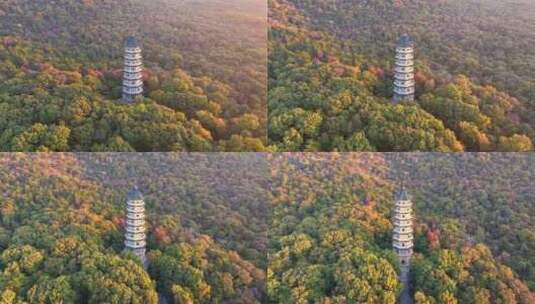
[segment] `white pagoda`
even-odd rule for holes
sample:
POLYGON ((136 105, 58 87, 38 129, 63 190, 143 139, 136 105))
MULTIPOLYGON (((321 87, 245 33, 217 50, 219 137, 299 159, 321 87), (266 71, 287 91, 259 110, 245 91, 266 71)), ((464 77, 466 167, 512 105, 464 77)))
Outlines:
POLYGON ((143 264, 146 265, 146 259, 145 252, 146 254, 145 213, 145 204, 143 196, 136 186, 127 194, 127 200, 125 234, 125 240, 124 242, 126 250, 131 252, 140 258, 143 264))
POLYGON ((413 225, 412 202, 404 187, 402 186, 396 197, 395 208, 393 222, 394 226, 393 237, 393 248, 398 257, 401 272, 400 277, 400 281, 406 285, 409 283, 410 262, 413 251, 413 225))
POLYGON ((123 81, 123 91, 122 98, 123 102, 131 103, 143 95, 142 66, 142 51, 137 41, 134 37, 131 36, 126 39, 124 49, 124 58, 123 81))
POLYGON ((414 99, 415 88, 414 73, 414 44, 410 37, 406 33, 399 38, 399 40, 396 49, 395 60, 394 91, 393 100, 395 103, 403 101, 413 101, 414 99))

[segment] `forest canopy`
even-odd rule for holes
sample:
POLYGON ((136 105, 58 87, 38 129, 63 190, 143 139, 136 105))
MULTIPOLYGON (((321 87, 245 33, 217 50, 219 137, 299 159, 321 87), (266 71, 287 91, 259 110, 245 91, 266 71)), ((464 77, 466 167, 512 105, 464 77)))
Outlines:
POLYGON ((265 151, 266 36, 266 5, 264 1, 234 0, 230 1, 116 0, 92 1, 70 0, 55 1, 9 0, 0 2, 0 149, 6 151, 265 151), (123 40, 133 34, 140 42, 143 51, 145 99, 129 105, 120 104, 123 55, 123 40))
POLYGON ((421 0, 411 1, 269 0, 268 117, 268 133, 270 144, 280 151, 532 151, 535 138, 535 17, 535 4, 525 1, 515 3, 491 0, 487 1, 421 0), (399 36, 407 32, 415 43, 416 57, 415 73, 416 101, 398 104, 392 103, 394 51, 399 36))
POLYGON ((491 303, 533 303, 535 299, 535 261, 532 254, 535 249, 535 214, 533 210, 535 170, 532 155, 491 153, 465 154, 442 154, 436 153, 416 154, 346 153, 313 154, 289 153, 273 155, 270 160, 272 168, 272 204, 273 212, 269 237, 268 296, 271 303, 396 303, 403 286, 399 280, 399 263, 392 246, 394 195, 402 181, 412 198, 414 213, 414 253, 411 266, 410 294, 416 304, 491 303))
POLYGON ((243 154, 122 154, 92 153, 86 154, 3 154, 0 158, 0 303, 163 303, 248 303, 262 303, 265 297, 265 278, 268 218, 267 214, 267 164, 263 155, 243 154), (146 270, 137 257, 124 249, 124 235, 126 194, 136 184, 145 197, 147 232, 147 252, 148 266, 146 270))

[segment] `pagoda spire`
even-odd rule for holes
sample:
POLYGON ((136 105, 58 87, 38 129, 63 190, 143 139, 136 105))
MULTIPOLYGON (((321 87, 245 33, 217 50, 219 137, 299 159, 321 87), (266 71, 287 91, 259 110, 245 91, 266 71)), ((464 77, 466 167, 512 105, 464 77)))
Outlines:
POLYGON ((142 66, 142 51, 135 37, 131 36, 126 38, 124 46, 124 58, 123 81, 123 91, 122 98, 123 102, 130 103, 143 95, 142 66))
POLYGON ((145 203, 142 195, 136 185, 127 195, 126 219, 125 234, 125 250, 130 251, 140 259, 144 266, 146 265, 146 259, 145 252, 146 254, 145 213, 145 203))
POLYGON ((393 221, 394 227, 392 245, 395 252, 397 254, 400 267, 400 280, 404 287, 401 303, 410 303, 408 290, 411 258, 413 253, 413 222, 412 201, 402 181, 400 189, 396 195, 393 221))
POLYGON ((395 58, 394 92, 393 98, 393 102, 410 101, 414 100, 415 87, 414 74, 414 44, 410 37, 406 34, 403 34, 400 38, 397 44, 395 58))

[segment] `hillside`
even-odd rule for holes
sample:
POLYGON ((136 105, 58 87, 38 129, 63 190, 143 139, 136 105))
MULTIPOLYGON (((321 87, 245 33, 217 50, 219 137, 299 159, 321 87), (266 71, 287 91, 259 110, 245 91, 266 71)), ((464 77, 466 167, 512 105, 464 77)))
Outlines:
POLYGON ((266 163, 261 155, 229 155, 223 156, 163 154, 140 155, 126 154, 61 154, 6 154, 0 157, 0 191, 2 197, 0 207, 0 300, 11 303, 158 303, 158 296, 166 298, 171 303, 260 303, 264 299, 267 235, 266 176, 266 163), (123 251, 126 193, 137 183, 145 198, 147 211, 149 268, 145 271, 136 257, 123 251))
POLYGON ((273 211, 270 237, 268 276, 268 295, 271 303, 338 303, 342 302, 377 303, 395 303, 402 287, 398 279, 398 262, 391 247, 393 199, 399 180, 403 180, 413 198, 415 218, 415 252, 412 265, 410 293, 417 303, 533 303, 535 296, 533 251, 535 247, 533 202, 533 158, 527 155, 483 154, 479 155, 403 154, 282 154, 272 157, 273 211))
POLYGON ((435 1, 427 0, 393 1, 378 0, 368 1, 327 1, 271 0, 269 4, 269 40, 268 87, 269 135, 270 143, 280 150, 289 151, 462 151, 532 151, 535 138, 534 102, 535 18, 527 12, 535 11, 535 5, 527 1, 435 1), (391 104, 395 44, 401 33, 409 33, 416 43, 416 102, 399 105, 391 104))
POLYGON ((0 145, 3 151, 33 151, 38 150, 61 151, 253 151, 264 150, 265 132, 266 52, 266 5, 263 1, 219 0, 185 1, 162 0, 152 1, 129 0, 125 1, 111 0, 98 1, 66 0, 49 1, 10 0, 0 3, 0 145), (136 35, 143 49, 144 63, 145 101, 134 105, 121 105, 116 102, 120 97, 123 42, 127 35, 136 35))

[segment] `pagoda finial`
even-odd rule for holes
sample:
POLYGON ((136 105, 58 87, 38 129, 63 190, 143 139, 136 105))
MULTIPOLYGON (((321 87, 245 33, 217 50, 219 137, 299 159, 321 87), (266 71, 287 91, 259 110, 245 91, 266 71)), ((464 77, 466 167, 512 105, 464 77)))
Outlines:
POLYGON ((125 40, 125 47, 133 48, 138 47, 139 47, 137 40, 134 36, 128 36, 125 40))
POLYGON ((410 200, 410 197, 406 189, 405 176, 405 174, 401 173, 399 184, 399 188, 397 192, 396 200, 410 200))

